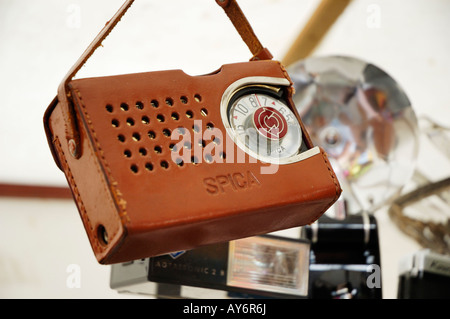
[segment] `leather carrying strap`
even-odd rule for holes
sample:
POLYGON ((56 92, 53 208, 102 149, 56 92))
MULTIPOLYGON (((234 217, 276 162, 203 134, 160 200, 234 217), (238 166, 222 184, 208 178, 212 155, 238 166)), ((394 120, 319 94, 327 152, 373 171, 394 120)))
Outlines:
POLYGON ((66 137, 71 155, 75 158, 79 158, 81 155, 81 142, 76 122, 76 119, 69 88, 69 83, 81 68, 109 34, 129 8, 133 4, 134 0, 127 0, 113 17, 110 21, 108 21, 104 27, 68 72, 59 86, 58 91, 58 102, 62 104, 62 110, 64 110, 64 118, 66 125, 66 137))
MULTIPOLYGON (((107 22, 105 26, 87 48, 63 79, 58 89, 58 100, 62 105, 62 109, 65 110, 64 114, 66 126, 66 137, 71 155, 75 158, 81 157, 81 142, 76 122, 76 118, 70 94, 69 83, 113 29, 131 6, 135 0, 127 0, 116 13, 111 20, 107 22)), ((266 48, 263 48, 260 42, 254 33, 248 21, 235 0, 215 0, 221 6, 249 48, 253 56, 251 60, 269 60, 273 57, 266 48)))
POLYGON ((259 40, 255 34, 252 28, 241 9, 235 0, 216 0, 217 4, 222 7, 236 29, 241 36, 243 40, 247 45, 254 57, 250 60, 269 60, 273 58, 273 57, 267 48, 264 48, 259 40))

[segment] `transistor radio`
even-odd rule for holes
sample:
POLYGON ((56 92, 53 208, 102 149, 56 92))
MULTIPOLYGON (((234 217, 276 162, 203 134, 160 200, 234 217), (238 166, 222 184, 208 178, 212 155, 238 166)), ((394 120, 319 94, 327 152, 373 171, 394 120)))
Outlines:
POLYGON ((44 122, 50 148, 57 164, 66 177, 97 260, 103 264, 124 262, 275 231, 311 223, 321 216, 339 197, 341 188, 324 151, 313 145, 292 102, 292 83, 284 67, 272 58, 269 51, 261 45, 236 2, 216 0, 230 18, 253 54, 251 61, 223 65, 219 70, 203 76, 190 76, 179 70, 160 71, 72 80, 76 73, 114 27, 134 1, 127 1, 99 34, 62 81, 57 94, 45 113, 44 122))

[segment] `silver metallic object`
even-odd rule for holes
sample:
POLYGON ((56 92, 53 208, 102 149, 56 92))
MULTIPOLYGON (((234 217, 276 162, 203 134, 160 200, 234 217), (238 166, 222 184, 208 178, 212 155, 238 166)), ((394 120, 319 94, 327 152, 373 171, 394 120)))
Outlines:
POLYGON ((293 80, 296 91, 294 101, 300 115, 314 143, 324 148, 338 177, 344 192, 342 196, 346 203, 345 209, 349 214, 364 211, 372 212, 398 195, 415 170, 415 161, 418 151, 418 126, 417 119, 408 97, 396 81, 385 72, 372 64, 350 57, 331 56, 307 58, 293 65, 287 70, 293 80))
POLYGON ((186 299, 206 298, 211 299, 258 298, 306 298, 308 294, 308 278, 310 259, 310 243, 306 240, 286 238, 268 235, 244 238, 234 241, 200 247, 192 250, 173 253, 130 262, 112 265, 110 284, 111 288, 121 293, 134 293, 142 294, 157 298, 186 299))
POLYGON ((222 97, 220 108, 222 120, 228 134, 238 146, 252 157, 267 163, 282 164, 287 164, 300 161, 319 152, 318 148, 308 149, 302 142, 302 133, 300 124, 286 103, 286 96, 281 88, 290 86, 289 80, 277 78, 256 76, 241 79, 231 84, 225 91, 222 97))
POLYGON ((239 240, 230 243, 230 254, 228 264, 228 285, 250 289, 276 292, 299 296, 306 296, 308 292, 308 271, 304 271, 309 268, 309 246, 295 241, 284 240, 267 237, 250 237, 239 240))

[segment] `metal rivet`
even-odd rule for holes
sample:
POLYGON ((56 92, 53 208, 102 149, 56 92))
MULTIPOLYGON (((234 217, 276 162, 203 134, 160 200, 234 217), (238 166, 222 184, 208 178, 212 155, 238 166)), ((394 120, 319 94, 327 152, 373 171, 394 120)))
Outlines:
POLYGON ((75 158, 79 157, 78 156, 77 145, 74 139, 70 139, 68 142, 68 148, 71 155, 75 158))

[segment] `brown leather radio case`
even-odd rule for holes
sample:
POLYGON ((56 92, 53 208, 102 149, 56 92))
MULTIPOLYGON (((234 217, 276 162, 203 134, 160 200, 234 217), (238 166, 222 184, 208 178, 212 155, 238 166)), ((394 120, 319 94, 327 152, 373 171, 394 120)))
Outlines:
MULTIPOLYGON (((190 76, 179 70, 164 71, 72 80, 74 75, 133 2, 128 0, 83 55, 60 86, 57 96, 47 109, 44 120, 48 141, 57 165, 65 173, 96 258, 102 264, 118 263, 274 231, 309 224, 321 216, 337 199, 341 192, 340 186, 323 150, 312 145, 291 100, 292 84, 284 68, 279 62, 271 60, 267 50, 258 48, 252 61, 225 65, 214 73, 201 76, 190 76), (291 163, 276 165, 247 157, 245 161, 236 161, 236 155, 242 150, 232 142, 220 111, 224 98, 231 88, 255 83, 259 85, 276 86, 283 92, 284 100, 295 115, 302 128, 304 148, 300 159, 291 163), (264 173, 272 164, 274 173, 264 173)), ((217 1, 229 13, 228 7, 238 10, 235 1, 217 1)))

